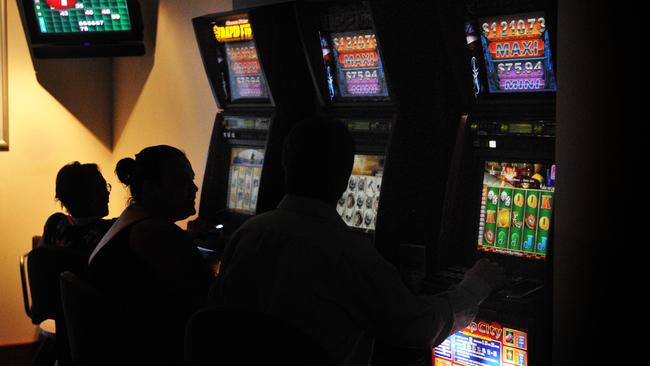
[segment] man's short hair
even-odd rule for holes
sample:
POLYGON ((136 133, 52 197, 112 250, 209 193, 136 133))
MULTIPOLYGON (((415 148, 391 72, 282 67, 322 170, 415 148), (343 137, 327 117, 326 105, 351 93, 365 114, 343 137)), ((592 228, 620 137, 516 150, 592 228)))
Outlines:
POLYGON ((355 148, 353 138, 351 134, 343 123, 323 117, 314 116, 299 123, 292 129, 285 141, 283 148, 282 160, 285 173, 285 187, 288 193, 317 199, 327 202, 336 202, 344 192, 352 170, 355 148))

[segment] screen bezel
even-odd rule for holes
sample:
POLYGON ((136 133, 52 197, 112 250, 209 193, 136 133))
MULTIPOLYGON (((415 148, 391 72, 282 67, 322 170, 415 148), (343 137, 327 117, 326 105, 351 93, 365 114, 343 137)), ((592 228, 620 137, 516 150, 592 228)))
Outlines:
MULTIPOLYGON (((337 98, 331 99, 328 89, 326 77, 326 70, 323 58, 320 40, 322 29, 320 16, 321 12, 325 11, 327 4, 308 3, 299 1, 296 5, 296 12, 300 29, 302 44, 308 63, 313 83, 317 93, 320 105, 324 107, 364 107, 368 106, 377 107, 392 107, 394 104, 394 95, 391 80, 386 65, 378 34, 373 19, 373 26, 369 29, 374 32, 379 44, 378 53, 382 61, 384 76, 387 87, 388 97, 353 97, 337 98)), ((347 30, 336 30, 333 32, 343 32, 347 30)))
MULTIPOLYGON (((475 100, 479 104, 507 103, 512 104, 529 103, 537 101, 547 102, 555 99, 557 92, 557 65, 556 24, 555 19, 549 16, 549 12, 545 9, 518 9, 518 11, 505 13, 495 12, 478 12, 464 21, 471 23, 478 38, 478 68, 481 74, 479 78, 482 90, 479 94, 475 96, 475 100), (485 51, 481 42, 481 31, 479 20, 501 17, 508 17, 528 13, 543 13, 547 23, 550 46, 551 62, 556 83, 556 90, 505 92, 490 92, 487 81, 487 68, 485 58, 485 51)), ((466 68, 467 72, 471 74, 471 60, 473 56, 466 43, 465 45, 467 56, 467 64, 466 68)), ((474 79, 470 76, 470 82, 474 79)))
POLYGON ((131 30, 95 32, 81 32, 59 33, 41 33, 36 15, 33 9, 34 4, 33 0, 19 0, 20 9, 29 34, 30 41, 33 45, 50 44, 54 46, 59 45, 81 45, 97 43, 107 44, 124 41, 143 41, 143 27, 142 16, 139 4, 136 0, 126 0, 128 8, 131 25, 131 30))

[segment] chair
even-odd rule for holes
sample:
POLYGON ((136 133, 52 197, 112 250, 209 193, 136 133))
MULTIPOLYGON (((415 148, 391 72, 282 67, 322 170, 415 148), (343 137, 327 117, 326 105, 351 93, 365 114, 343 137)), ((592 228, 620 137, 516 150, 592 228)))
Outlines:
POLYGON ((307 336, 293 327, 278 319, 264 314, 241 309, 233 309, 217 307, 213 307, 200 310, 191 317, 186 328, 185 343, 185 366, 230 365, 250 365, 281 364, 287 366, 301 366, 305 365, 322 366, 333 364, 325 351, 307 336))
POLYGON ((146 365, 139 360, 128 334, 121 334, 125 328, 121 311, 113 304, 107 301, 103 295, 88 282, 71 272, 67 271, 60 274, 60 287, 63 310, 68 331, 68 337, 74 366, 132 365, 146 365))
POLYGON ((49 332, 42 327, 41 335, 45 337, 41 343, 40 352, 46 342, 54 342, 56 351, 56 358, 59 366, 71 365, 70 353, 67 340, 65 322, 63 318, 58 279, 60 273, 67 270, 82 274, 86 266, 86 261, 84 257, 65 248, 49 247, 37 247, 20 258, 20 269, 25 311, 34 324, 49 324, 53 319, 55 326, 55 333, 49 332))
POLYGON ((20 272, 24 307, 27 315, 34 323, 39 325, 38 342, 38 347, 30 361, 30 365, 34 366, 41 365, 53 365, 56 361, 57 357, 56 352, 56 327, 53 319, 46 319, 39 323, 34 321, 32 314, 32 304, 29 290, 27 269, 28 261, 28 252, 20 257, 20 272))

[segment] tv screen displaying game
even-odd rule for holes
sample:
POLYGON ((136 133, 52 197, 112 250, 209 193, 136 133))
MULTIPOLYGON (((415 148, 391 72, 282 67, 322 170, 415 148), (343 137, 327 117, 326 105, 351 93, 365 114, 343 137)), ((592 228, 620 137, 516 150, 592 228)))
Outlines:
POLYGON ((434 348, 432 353, 433 361, 433 366, 456 366, 460 365, 483 366, 528 366, 528 335, 526 331, 505 327, 498 323, 479 320, 474 320, 469 326, 449 337, 438 346, 434 348))
MULTIPOLYGON (((543 12, 535 12, 478 19, 480 37, 486 69, 487 86, 490 93, 549 92, 556 91, 556 81, 553 68, 549 36, 548 24, 543 12)), ((473 28, 465 26, 469 37, 473 32, 473 28)))
POLYGON ((239 147, 235 147, 231 149, 229 180, 227 199, 227 208, 239 212, 247 214, 254 214, 256 210, 257 201, 264 158, 264 150, 259 148, 239 147))
POLYGON ((478 236, 478 251, 490 252, 536 259, 545 259, 547 255, 553 208, 556 173, 555 165, 539 163, 517 162, 504 162, 486 161, 484 166, 478 236))
POLYGON ((218 45, 215 63, 216 62, 221 74, 223 92, 227 100, 234 101, 256 99, 269 99, 268 85, 260 64, 251 26, 246 15, 242 16, 236 19, 225 19, 212 22, 212 29, 218 45))
POLYGON ((367 231, 375 231, 377 211, 379 203, 380 194, 384 165, 384 157, 380 155, 365 155, 357 154, 354 158, 354 162, 351 176, 346 190, 340 199, 337 206, 337 211, 348 226, 367 231))
POLYGON ((132 21, 129 13, 128 0, 32 0, 31 3, 41 34, 99 33, 132 31, 132 21))

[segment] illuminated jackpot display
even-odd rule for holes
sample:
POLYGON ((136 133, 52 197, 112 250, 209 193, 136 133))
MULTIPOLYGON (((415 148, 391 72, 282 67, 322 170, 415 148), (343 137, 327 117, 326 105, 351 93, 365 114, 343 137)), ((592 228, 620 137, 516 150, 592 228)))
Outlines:
POLYGON ((128 7, 127 0, 33 0, 34 10, 38 24, 41 33, 46 34, 69 33, 103 32, 130 31, 132 28, 128 7))
MULTIPOLYGON (((266 80, 260 65, 251 26, 247 18, 243 17, 239 19, 233 19, 213 23, 213 32, 216 40, 225 52, 225 57, 227 66, 228 82, 225 87, 226 93, 230 100, 268 98, 269 96, 266 80)), ((223 57, 218 57, 217 63, 223 63, 223 57)))
POLYGON ((486 162, 483 181, 478 238, 478 250, 537 259, 544 259, 547 253, 554 199, 555 179, 555 165, 501 162, 486 162))
POLYGON ((498 323, 476 320, 467 327, 446 339, 443 343, 433 349, 433 366, 457 366, 461 365, 482 366, 528 366, 528 334, 520 330, 504 327, 498 323))
POLYGON ((364 31, 353 31, 333 33, 328 37, 321 37, 321 43, 326 70, 329 93, 331 100, 338 96, 343 97, 388 97, 388 91, 380 55, 380 49, 374 32, 366 30, 364 31))
POLYGON ((547 24, 543 12, 530 13, 488 18, 479 20, 479 25, 481 29, 481 40, 485 58, 487 83, 490 92, 495 93, 542 91, 556 91, 556 84, 552 62, 547 24))

